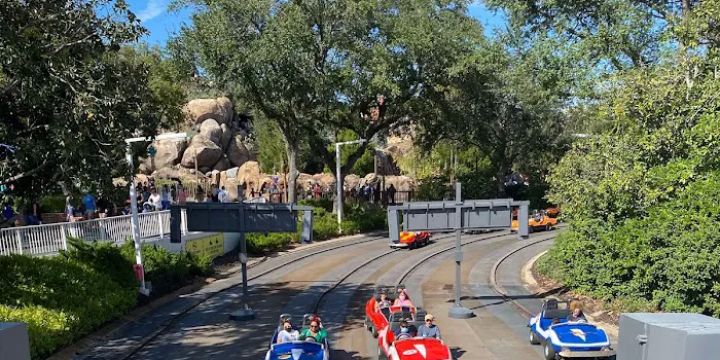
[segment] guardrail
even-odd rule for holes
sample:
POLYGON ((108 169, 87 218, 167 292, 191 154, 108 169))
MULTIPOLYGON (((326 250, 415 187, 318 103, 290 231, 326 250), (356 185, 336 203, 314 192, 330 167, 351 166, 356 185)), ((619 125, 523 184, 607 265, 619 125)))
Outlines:
MULTIPOLYGON (((0 229, 0 255, 21 254, 36 256, 44 256, 57 254, 60 250, 67 249, 67 239, 70 237, 82 239, 86 241, 108 241, 117 244, 121 244, 132 237, 131 215, 96 219, 85 221, 59 223, 43 225, 17 227, 0 229)), ((138 216, 141 239, 153 241, 169 236, 170 228, 170 210, 139 214, 138 216)), ((183 210, 182 215, 182 235, 187 234, 186 214, 183 210)))

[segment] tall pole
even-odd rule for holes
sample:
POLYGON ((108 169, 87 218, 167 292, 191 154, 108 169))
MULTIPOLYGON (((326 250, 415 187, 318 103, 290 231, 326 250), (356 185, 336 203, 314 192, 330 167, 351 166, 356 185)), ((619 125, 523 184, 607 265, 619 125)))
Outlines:
POLYGON ((126 147, 126 159, 130 168, 130 186, 129 193, 131 204, 131 220, 132 236, 135 249, 136 267, 140 270, 138 271, 141 283, 140 292, 145 295, 149 295, 150 291, 146 286, 144 269, 143 265, 142 248, 140 237, 137 200, 137 193, 134 176, 134 166, 130 143, 128 143, 126 147))
POLYGON ((338 232, 341 233, 342 229, 341 225, 343 216, 342 188, 341 167, 341 162, 340 147, 341 143, 336 143, 336 178, 337 194, 336 198, 337 204, 337 212, 338 232))
POLYGON ((456 319, 466 319, 474 316, 473 312, 467 308, 461 306, 461 263, 462 261, 461 234, 463 226, 462 221, 462 211, 463 203, 461 195, 461 184, 456 181, 456 215, 455 230, 456 234, 455 253, 456 270, 455 275, 455 302, 449 311, 449 317, 456 319))

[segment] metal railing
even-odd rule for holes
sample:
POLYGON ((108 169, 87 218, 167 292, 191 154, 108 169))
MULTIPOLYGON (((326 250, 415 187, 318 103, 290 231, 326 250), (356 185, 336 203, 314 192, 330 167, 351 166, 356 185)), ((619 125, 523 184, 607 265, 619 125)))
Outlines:
MULTIPOLYGON (((58 223, 44 225, 28 226, 0 229, 0 255, 23 254, 34 256, 43 256, 56 254, 61 250, 67 249, 67 241, 69 237, 81 239, 87 241, 108 241, 120 245, 132 237, 131 215, 113 217, 96 219, 86 221, 58 223)), ((169 235, 170 229, 170 210, 138 214, 140 237, 146 241, 155 241, 169 235)), ((182 222, 182 235, 187 234, 186 214, 183 210, 181 218, 182 222)))

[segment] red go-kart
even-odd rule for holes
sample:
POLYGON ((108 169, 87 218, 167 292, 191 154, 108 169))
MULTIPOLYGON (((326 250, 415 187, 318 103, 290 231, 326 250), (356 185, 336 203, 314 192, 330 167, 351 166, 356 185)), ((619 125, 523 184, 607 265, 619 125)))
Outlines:
POLYGON ((404 231, 400 233, 399 240, 396 242, 391 242, 389 247, 396 248, 407 248, 411 249, 420 247, 429 244, 430 240, 430 233, 426 231, 404 231))

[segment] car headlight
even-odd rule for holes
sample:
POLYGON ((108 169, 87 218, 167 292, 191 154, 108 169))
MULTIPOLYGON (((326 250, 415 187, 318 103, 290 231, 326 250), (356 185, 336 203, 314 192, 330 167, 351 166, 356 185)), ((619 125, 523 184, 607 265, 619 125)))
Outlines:
POLYGON ((601 348, 601 351, 609 351, 611 350, 610 347, 606 346, 605 346, 601 348))
POLYGON ((571 350, 567 347, 562 347, 561 350, 563 352, 567 352, 565 351, 569 352, 571 350))

